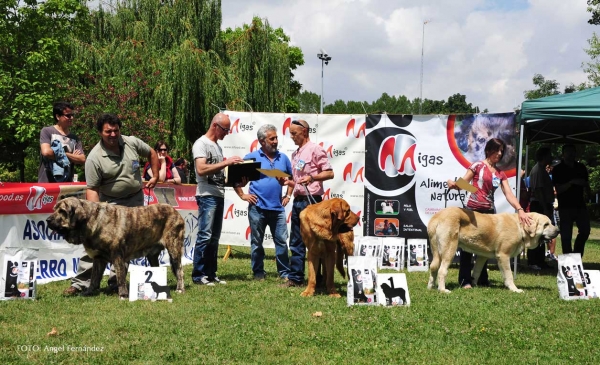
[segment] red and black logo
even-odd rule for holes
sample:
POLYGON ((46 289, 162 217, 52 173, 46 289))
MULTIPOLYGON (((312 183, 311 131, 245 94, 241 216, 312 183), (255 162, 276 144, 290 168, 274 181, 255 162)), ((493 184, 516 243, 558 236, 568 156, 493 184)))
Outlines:
POLYGON ((395 196, 400 195, 408 190, 414 185, 416 169, 415 158, 415 152, 417 145, 417 140, 413 135, 404 129, 395 125, 382 127, 371 130, 367 136, 366 145, 367 151, 377 151, 377 153, 367 153, 365 157, 365 185, 371 191, 381 196, 395 196))

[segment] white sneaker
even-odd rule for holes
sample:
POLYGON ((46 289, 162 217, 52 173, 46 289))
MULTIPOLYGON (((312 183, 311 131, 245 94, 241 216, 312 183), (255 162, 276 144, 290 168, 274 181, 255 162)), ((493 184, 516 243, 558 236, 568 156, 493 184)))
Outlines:
POLYGON ((213 286, 215 285, 214 282, 209 281, 208 278, 209 277, 204 276, 198 281, 194 281, 195 284, 200 285, 213 286))
POLYGON ((211 282, 212 285, 217 284, 226 285, 226 281, 220 280, 216 275, 211 282))

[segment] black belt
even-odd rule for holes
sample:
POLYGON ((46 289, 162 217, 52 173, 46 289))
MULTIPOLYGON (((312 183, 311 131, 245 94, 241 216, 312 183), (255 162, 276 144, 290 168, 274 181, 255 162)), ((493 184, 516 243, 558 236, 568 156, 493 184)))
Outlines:
MULTIPOLYGON (((302 202, 303 201, 309 201, 308 198, 308 196, 304 195, 298 195, 294 197, 294 201, 302 202)), ((322 196, 315 195, 311 196, 318 202, 322 201, 322 196)))

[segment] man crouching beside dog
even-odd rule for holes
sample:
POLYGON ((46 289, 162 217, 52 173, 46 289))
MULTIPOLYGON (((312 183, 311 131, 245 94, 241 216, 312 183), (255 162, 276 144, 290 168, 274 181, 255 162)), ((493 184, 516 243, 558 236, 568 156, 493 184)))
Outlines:
MULTIPOLYGON (((159 167, 157 154, 155 150, 138 138, 131 136, 122 136, 120 130, 122 122, 116 115, 107 113, 100 116, 97 121, 96 127, 101 139, 89 154, 85 164, 85 176, 87 184, 86 200, 94 202, 106 202, 128 207, 139 207, 144 205, 144 196, 140 158, 147 158, 150 162, 153 176, 144 186, 149 189, 156 185, 159 167)), ((69 296, 78 294, 86 290, 86 294, 91 294, 90 281, 92 274, 93 260, 86 254, 79 261, 77 275, 72 279, 70 287, 65 290, 62 294, 69 296)), ((108 282, 109 288, 115 290, 117 284, 114 269, 112 269, 108 282)), ((108 227, 117 231, 120 227, 108 227)), ((119 288, 119 295, 124 295, 119 288)))

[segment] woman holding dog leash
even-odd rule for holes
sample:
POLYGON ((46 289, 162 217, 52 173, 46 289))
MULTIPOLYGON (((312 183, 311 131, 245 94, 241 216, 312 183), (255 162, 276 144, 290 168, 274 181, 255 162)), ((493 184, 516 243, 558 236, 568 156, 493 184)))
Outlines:
MULTIPOLYGON (((502 159, 506 146, 505 142, 497 138, 492 138, 487 142, 484 150, 486 158, 482 161, 475 162, 468 168, 463 178, 477 188, 476 193, 471 193, 466 208, 485 214, 491 214, 495 213, 494 197, 495 190, 500 187, 507 201, 512 207, 518 211, 519 219, 522 225, 529 225, 532 219, 526 214, 513 193, 508 182, 506 174, 497 168, 497 163, 502 159)), ((462 288, 469 289, 473 286, 471 274, 473 254, 463 250, 460 255, 459 274, 459 282, 462 288)), ((477 285, 485 286, 489 286, 487 267, 487 261, 479 279, 477 285)), ((449 189, 453 189, 460 190, 455 181, 449 180, 447 182, 449 189)))

